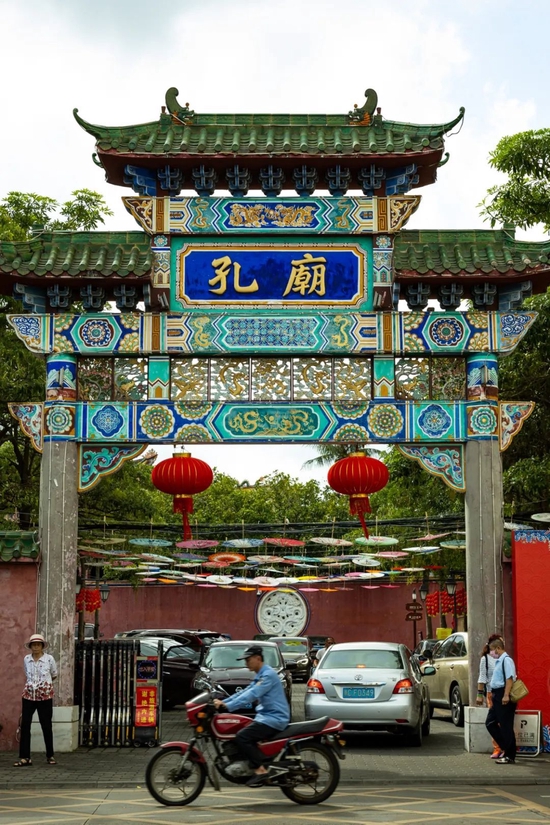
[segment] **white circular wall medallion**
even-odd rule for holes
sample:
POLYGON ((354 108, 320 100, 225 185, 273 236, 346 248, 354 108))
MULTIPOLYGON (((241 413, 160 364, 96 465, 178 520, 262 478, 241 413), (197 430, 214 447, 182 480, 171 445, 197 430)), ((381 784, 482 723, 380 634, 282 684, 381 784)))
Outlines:
POLYGON ((256 608, 256 623, 260 631, 266 634, 292 636, 301 636, 308 626, 310 614, 308 602, 298 591, 285 589, 285 591, 277 590, 266 592, 258 601, 256 608))

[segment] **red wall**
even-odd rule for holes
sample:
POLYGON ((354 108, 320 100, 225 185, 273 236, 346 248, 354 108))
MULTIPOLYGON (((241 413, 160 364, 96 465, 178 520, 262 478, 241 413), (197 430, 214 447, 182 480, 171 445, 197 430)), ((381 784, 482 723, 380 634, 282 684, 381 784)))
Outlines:
POLYGON ((514 532, 512 542, 513 562, 515 661, 518 673, 529 689, 530 693, 522 702, 522 706, 530 709, 542 711, 543 724, 547 725, 550 721, 550 647, 548 640, 550 629, 550 621, 548 612, 550 577, 550 531, 538 530, 527 530, 514 532))
POLYGON ((0 750, 14 750, 17 746, 15 735, 21 710, 21 698, 25 682, 23 659, 28 652, 24 646, 31 634, 35 631, 36 611, 37 565, 33 562, 21 562, 7 563, 1 562, 0 567, 0 626, 2 637, 0 648, 1 695, 0 708, 0 750))
MULTIPOLYGON (((100 614, 101 630, 106 639, 125 629, 140 628, 203 628, 229 633, 234 638, 250 638, 259 631, 255 624, 256 591, 177 585, 149 585, 136 589, 129 586, 113 586, 100 614)), ((405 620, 405 604, 411 600, 413 586, 368 590, 355 583, 333 592, 304 592, 311 611, 310 621, 306 632, 311 635, 333 635, 337 641, 353 641, 362 640, 403 642, 411 648, 413 641, 413 623, 405 620)), ((417 630, 426 634, 425 620, 417 622, 417 630)))

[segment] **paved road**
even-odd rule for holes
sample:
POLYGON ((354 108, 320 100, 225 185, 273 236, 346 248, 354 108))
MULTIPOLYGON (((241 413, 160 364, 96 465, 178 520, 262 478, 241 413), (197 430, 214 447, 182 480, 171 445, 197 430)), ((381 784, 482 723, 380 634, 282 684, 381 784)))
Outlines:
POLYGON ((446 787, 442 785, 418 788, 394 786, 361 790, 342 787, 324 804, 310 808, 294 805, 277 791, 223 788, 221 792, 206 791, 195 803, 185 808, 167 808, 160 806, 141 788, 132 789, 52 791, 34 789, 31 784, 28 789, 0 791, 0 825, 64 825, 119 825, 124 822, 133 825, 170 825, 174 823, 239 825, 260 820, 271 825, 375 825, 385 822, 394 825, 471 825, 478 822, 488 825, 514 825, 550 822, 550 788, 526 794, 523 787, 446 787))

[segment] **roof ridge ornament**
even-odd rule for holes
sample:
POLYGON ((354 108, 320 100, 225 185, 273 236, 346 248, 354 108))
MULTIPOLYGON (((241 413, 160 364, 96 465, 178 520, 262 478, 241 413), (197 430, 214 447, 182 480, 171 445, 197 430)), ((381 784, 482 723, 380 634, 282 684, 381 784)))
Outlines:
POLYGON ((378 97, 377 93, 374 89, 368 88, 365 92, 365 103, 360 109, 357 104, 354 104, 354 109, 348 112, 348 116, 353 125, 370 125, 372 122, 372 118, 378 102, 378 97))
POLYGON ((177 96, 179 95, 179 91, 176 87, 172 87, 167 90, 165 97, 166 106, 170 114, 179 121, 186 124, 193 120, 195 112, 189 108, 189 103, 186 103, 184 108, 178 103, 177 96))

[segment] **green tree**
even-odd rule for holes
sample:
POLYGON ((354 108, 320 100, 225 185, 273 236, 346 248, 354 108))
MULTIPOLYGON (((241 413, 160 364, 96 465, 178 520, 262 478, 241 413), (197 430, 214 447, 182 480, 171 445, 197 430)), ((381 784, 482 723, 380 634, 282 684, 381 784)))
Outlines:
POLYGON ((350 455, 360 450, 364 451, 368 455, 375 457, 381 457, 379 455, 381 448, 377 448, 360 444, 349 443, 335 444, 328 443, 326 444, 317 444, 316 448, 318 455, 304 463, 303 468, 312 468, 330 466, 337 461, 350 455))
POLYGON ((489 189, 486 197, 482 203, 482 214, 493 226, 498 223, 507 223, 524 228, 540 223, 544 225, 546 231, 550 230, 550 128, 528 131, 509 136, 503 137, 489 157, 491 166, 509 177, 505 182, 489 189))
MULTIPOLYGON (((8 402, 22 402, 43 401, 45 393, 45 362, 29 352, 18 339, 6 320, 6 313, 22 311, 20 305, 8 296, 0 296, 0 467, 1 471, 0 492, 0 510, 8 515, 16 509, 20 512, 20 527, 25 528, 36 522, 38 507, 39 457, 28 439, 22 434, 18 423, 9 413, 8 402)), ((100 194, 86 189, 73 191, 71 199, 61 204, 51 198, 33 193, 11 192, 0 201, 0 260, 3 241, 14 242, 26 241, 38 228, 70 230, 88 230, 97 228, 111 212, 100 194)))

